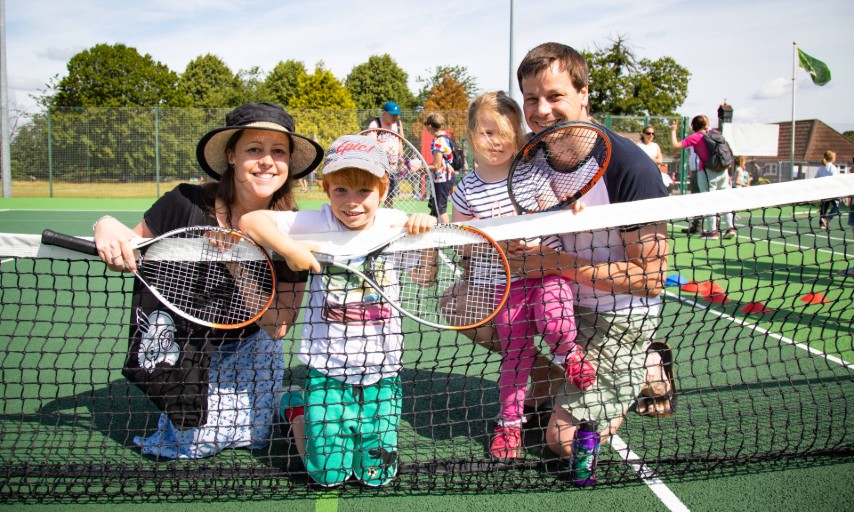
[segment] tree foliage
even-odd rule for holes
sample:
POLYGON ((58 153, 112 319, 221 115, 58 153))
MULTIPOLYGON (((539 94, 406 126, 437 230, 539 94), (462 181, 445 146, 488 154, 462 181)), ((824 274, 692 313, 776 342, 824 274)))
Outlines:
POLYGON ((468 96, 463 86, 450 75, 446 75, 437 85, 432 88, 424 104, 424 114, 435 111, 440 111, 444 114, 446 123, 445 128, 456 134, 459 139, 465 133, 468 96))
POLYGON ((380 56, 370 56, 367 62, 355 66, 347 77, 345 83, 358 109, 374 109, 379 107, 387 101, 396 101, 403 110, 414 108, 415 100, 408 87, 408 75, 387 53, 380 56))
POLYGON ((190 106, 190 99, 178 89, 179 76, 162 63, 154 61, 150 55, 140 55, 136 49, 120 44, 111 45, 100 44, 74 55, 67 64, 68 74, 55 85, 56 93, 50 103, 54 107, 69 106, 101 106, 105 107, 126 106, 156 106, 161 104, 169 106, 190 106))
POLYGON ((342 134, 357 133, 360 129, 356 115, 354 102, 345 86, 320 62, 316 66, 313 74, 302 74, 298 80, 298 94, 292 98, 289 106, 295 109, 304 109, 301 113, 293 112, 296 123, 297 132, 305 134, 317 134, 322 144, 327 144, 342 134))
MULTIPOLYGON (((448 77, 452 78, 455 82, 461 86, 465 94, 467 100, 473 98, 478 90, 477 79, 471 76, 466 66, 438 66, 430 76, 426 77, 417 77, 416 82, 424 84, 416 98, 417 104, 422 105, 426 108, 426 101, 431 95, 432 90, 441 84, 448 77)), ((432 73, 429 68, 427 73, 432 73)))
POLYGON ((253 66, 247 69, 243 69, 238 72, 239 92, 234 105, 250 102, 264 102, 273 101, 273 96, 267 89, 263 71, 259 66, 253 66))
POLYGON ((236 76, 231 70, 218 56, 207 54, 191 61, 187 66, 179 81, 179 89, 189 97, 193 106, 207 108, 215 108, 231 106, 238 95, 240 84, 236 76))
POLYGON ((626 115, 674 115, 687 96, 690 72, 670 57, 664 57, 654 60, 644 58, 639 60, 625 38, 618 36, 608 47, 598 48, 592 52, 582 52, 587 60, 590 71, 590 111, 595 114, 626 115))
POLYGON ((450 75, 446 75, 436 86, 431 89, 424 105, 424 110, 466 110, 468 103, 468 96, 462 85, 458 82, 450 75))
POLYGON ((281 61, 270 71, 265 80, 265 87, 273 102, 280 104, 286 107, 290 106, 291 100, 298 94, 299 88, 299 77, 307 73, 304 63, 300 61, 288 60, 283 62, 281 61))
POLYGON ((325 65, 321 62, 316 65, 314 73, 300 75, 298 79, 298 94, 291 99, 290 106, 295 108, 310 109, 355 109, 355 104, 347 89, 334 75, 330 70, 325 69, 325 65))

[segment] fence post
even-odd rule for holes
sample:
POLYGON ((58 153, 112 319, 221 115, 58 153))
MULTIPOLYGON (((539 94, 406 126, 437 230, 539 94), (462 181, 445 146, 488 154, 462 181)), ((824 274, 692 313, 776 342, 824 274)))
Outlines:
POLYGON ((49 197, 52 198, 53 196, 53 169, 52 146, 52 125, 51 116, 52 110, 48 108, 47 113, 47 148, 48 160, 49 182, 49 197))
MULTIPOLYGON (((690 177, 687 171, 688 163, 686 159, 687 152, 685 148, 680 148, 680 164, 682 177, 681 181, 681 194, 684 195, 686 186, 685 182, 686 175, 690 184, 690 177)), ((688 118, 684 116, 681 121, 681 128, 676 139, 681 140, 686 137, 688 118)), ((694 171, 698 173, 698 170, 694 171)))
POLYGON ((159 198, 160 196, 160 162, 159 139, 159 105, 155 105, 154 109, 155 117, 155 168, 156 190, 156 197, 159 198))

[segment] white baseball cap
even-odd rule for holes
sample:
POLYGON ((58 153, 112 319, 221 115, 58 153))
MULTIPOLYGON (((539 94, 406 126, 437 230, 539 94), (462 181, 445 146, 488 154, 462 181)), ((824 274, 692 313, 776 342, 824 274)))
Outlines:
POLYGON ((389 171, 388 156, 374 137, 358 135, 346 135, 334 140, 327 152, 323 170, 324 175, 346 168, 353 168, 367 171, 380 179, 389 171))

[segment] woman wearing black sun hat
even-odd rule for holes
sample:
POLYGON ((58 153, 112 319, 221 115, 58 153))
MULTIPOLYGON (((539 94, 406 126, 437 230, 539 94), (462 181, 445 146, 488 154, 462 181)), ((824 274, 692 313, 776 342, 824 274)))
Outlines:
MULTIPOLYGON (((223 331, 194 325, 170 314, 144 287, 135 285, 131 307, 129 343, 123 374, 146 394, 162 412, 155 433, 133 439, 145 454, 171 458, 202 458, 228 448, 259 448, 270 442, 276 409, 276 398, 285 372, 280 340, 296 319, 306 280, 307 259, 278 265, 276 302, 257 324, 235 331, 223 331)), ((215 180, 199 185, 181 184, 156 201, 133 230, 108 215, 95 222, 93 229, 100 258, 114 271, 129 271, 136 265, 130 240, 140 237, 150 238, 181 227, 207 225, 234 228, 245 213, 261 209, 297 210, 292 188, 294 181, 312 172, 322 160, 323 150, 316 142, 294 133, 294 120, 281 106, 269 103, 247 103, 226 114, 225 125, 204 135, 197 146, 197 159, 202 169, 215 180)))

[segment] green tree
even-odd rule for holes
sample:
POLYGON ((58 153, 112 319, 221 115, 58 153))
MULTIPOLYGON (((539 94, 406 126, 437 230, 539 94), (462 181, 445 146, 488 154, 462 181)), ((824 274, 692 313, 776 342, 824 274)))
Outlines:
POLYGON ((292 98, 298 94, 299 80, 299 76, 307 74, 304 62, 292 60, 288 60, 283 62, 281 61, 275 66, 267 76, 264 83, 266 89, 269 93, 273 101, 287 107, 290 105, 292 98))
POLYGON ((598 48, 592 52, 582 52, 587 60, 590 72, 590 111, 595 115, 658 115, 667 116, 674 115, 687 96, 690 72, 670 57, 665 57, 655 60, 636 58, 635 53, 625 38, 618 36, 608 47, 598 48))
POLYGON ((265 102, 274 100, 273 96, 267 88, 263 75, 263 70, 258 66, 254 66, 250 68, 241 70, 237 73, 239 84, 239 93, 234 105, 250 102, 265 102))
POLYGON ((347 77, 345 83, 358 109, 374 109, 379 107, 387 101, 396 101, 403 110, 412 109, 415 105, 415 99, 408 87, 408 75, 387 53, 380 56, 370 56, 367 62, 355 66, 347 77))
POLYGON ((443 113, 446 123, 445 128, 456 134, 459 139, 465 133, 468 98, 466 89, 449 74, 443 77, 430 91, 425 102, 422 117, 431 112, 438 111, 443 113))
POLYGON ((100 44, 74 55, 67 64, 68 75, 59 80, 55 87, 56 93, 48 103, 56 107, 98 106, 103 107, 126 106, 190 106, 190 100, 178 87, 179 77, 164 64, 154 61, 150 55, 140 55, 136 49, 120 44, 111 45, 100 44))
POLYGON ((431 93, 431 91, 448 77, 451 77, 455 82, 461 86, 467 99, 473 98, 478 90, 477 79, 471 76, 466 66, 438 66, 433 73, 429 68, 427 71, 432 74, 427 77, 417 77, 416 82, 424 84, 416 97, 416 101, 418 105, 426 106, 426 102, 431 93))
POLYGON ((843 134, 846 138, 852 141, 854 141, 854 131, 845 131, 843 134))
POLYGON ((346 87, 329 70, 325 69, 323 62, 319 62, 316 66, 313 74, 304 74, 299 77, 297 95, 292 98, 289 105, 292 109, 296 109, 292 113, 295 119, 297 132, 308 135, 316 134, 322 145, 327 145, 341 134, 356 133, 360 130, 355 110, 355 104, 346 87))
POLYGON ((179 87, 183 93, 190 97, 193 107, 213 108, 230 107, 238 94, 240 84, 236 76, 226 64, 217 56, 210 54, 206 54, 191 61, 187 66, 179 81, 179 87))
POLYGON ((317 64, 313 74, 302 74, 298 80, 298 94, 291 99, 290 106, 303 109, 356 109, 355 103, 346 87, 329 70, 325 69, 323 62, 317 64))

